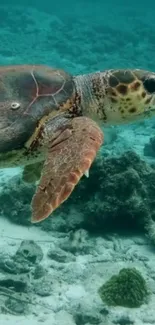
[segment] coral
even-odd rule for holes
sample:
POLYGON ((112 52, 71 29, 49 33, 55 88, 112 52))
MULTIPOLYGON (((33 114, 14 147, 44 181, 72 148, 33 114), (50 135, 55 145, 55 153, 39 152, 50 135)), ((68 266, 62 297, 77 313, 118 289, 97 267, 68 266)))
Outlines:
POLYGON ((114 275, 104 284, 99 288, 99 294, 103 302, 110 306, 120 306, 134 308, 139 307, 144 303, 146 302, 148 297, 149 293, 146 283, 141 273, 134 268, 124 268, 122 269, 121 269, 118 275, 114 275))
MULTIPOLYGON (((52 214, 52 218, 49 218, 43 222, 34 226, 39 227, 47 231, 53 230, 67 232, 71 230, 76 230, 83 228, 89 231, 100 231, 105 232, 110 231, 131 230, 143 232, 147 230, 152 240, 155 240, 154 222, 155 218, 154 212, 155 208, 154 196, 155 190, 155 168, 144 161, 133 151, 128 151, 119 157, 112 157, 104 158, 101 154, 93 164, 90 170, 90 178, 83 177, 73 192, 70 198, 65 202, 52 214)), ((6 184, 3 190, 0 194, 0 204, 4 215, 13 222, 25 225, 30 225, 30 203, 36 187, 22 182, 20 178, 14 177, 10 183, 6 184)))
POLYGON ((108 158, 100 157, 93 166, 90 172, 90 178, 87 180, 83 179, 71 198, 70 202, 76 204, 76 207, 78 209, 83 213, 84 217, 83 223, 86 228, 90 230, 93 229, 103 229, 106 231, 110 229, 123 229, 127 227, 133 229, 141 229, 141 224, 144 225, 144 220, 148 215, 149 207, 149 197, 148 193, 150 185, 147 181, 150 174, 155 177, 155 172, 149 168, 145 162, 141 160, 137 154, 131 151, 124 153, 121 157, 108 158), (143 198, 148 198, 148 200, 145 200, 145 206, 143 198), (77 205, 78 200, 80 205, 77 205))

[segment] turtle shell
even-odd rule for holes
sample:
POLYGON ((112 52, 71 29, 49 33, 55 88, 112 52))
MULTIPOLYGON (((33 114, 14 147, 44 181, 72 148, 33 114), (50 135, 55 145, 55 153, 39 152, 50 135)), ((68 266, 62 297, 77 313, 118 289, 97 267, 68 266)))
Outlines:
POLYGON ((71 75, 62 70, 58 70, 44 66, 38 66, 23 65, 19 66, 0 67, 0 144, 0 153, 11 151, 11 150, 23 148, 25 144, 35 131, 36 128, 40 120, 44 117, 53 114, 59 114, 58 110, 67 110, 71 107, 75 97, 75 92, 73 79, 71 75))

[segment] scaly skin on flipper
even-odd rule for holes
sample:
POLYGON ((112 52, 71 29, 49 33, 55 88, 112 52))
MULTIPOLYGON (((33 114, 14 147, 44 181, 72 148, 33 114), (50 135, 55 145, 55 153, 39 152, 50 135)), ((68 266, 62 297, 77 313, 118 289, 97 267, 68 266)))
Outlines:
POLYGON ((37 191, 32 200, 32 222, 38 222, 46 218, 63 202, 68 198, 84 173, 89 169, 103 141, 103 134, 102 132, 95 122, 85 117, 79 117, 73 119, 68 125, 57 137, 51 144, 49 140, 48 156, 43 167, 42 176, 37 191))
POLYGON ((104 125, 126 123, 148 117, 155 113, 155 73, 141 70, 112 70, 74 77, 64 71, 43 66, 20 66, 0 67, 0 168, 8 167, 25 166, 23 176, 26 181, 36 181, 36 176, 32 172, 36 164, 43 166, 40 183, 32 201, 32 222, 37 222, 43 220, 65 200, 71 193, 81 177, 90 166, 102 142, 102 132, 95 122, 96 121, 104 125))

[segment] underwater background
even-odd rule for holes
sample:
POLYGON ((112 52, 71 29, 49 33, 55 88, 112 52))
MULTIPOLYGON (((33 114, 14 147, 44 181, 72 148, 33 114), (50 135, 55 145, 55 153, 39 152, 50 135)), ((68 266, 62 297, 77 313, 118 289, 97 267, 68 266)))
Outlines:
MULTIPOLYGON (((22 168, 0 170, 0 324, 5 325, 23 324, 66 325, 130 325, 155 324, 155 118, 123 126, 104 127, 105 143, 90 170, 89 179, 83 177, 70 198, 46 220, 36 225, 30 223, 30 203, 35 190, 35 184, 27 184, 22 179, 22 168)), ((23 64, 44 64, 63 69, 74 75, 115 68, 139 68, 155 71, 155 2, 118 1, 110 0, 108 2, 87 0, 79 1, 29 1, 0 0, 0 65, 23 64)))

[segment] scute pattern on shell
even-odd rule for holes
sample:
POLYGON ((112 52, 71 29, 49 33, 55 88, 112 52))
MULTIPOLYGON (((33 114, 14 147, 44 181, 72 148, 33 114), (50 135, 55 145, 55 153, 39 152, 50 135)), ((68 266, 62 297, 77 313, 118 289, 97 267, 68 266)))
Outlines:
POLYGON ((26 65, 24 66, 17 66, 0 67, 0 114, 2 118, 0 122, 0 152, 6 152, 15 149, 23 148, 24 144, 33 134, 40 120, 44 117, 52 114, 54 115, 58 114, 60 109, 64 111, 70 109, 74 101, 75 95, 74 85, 72 76, 61 70, 54 69, 44 66, 32 66, 26 65), (15 109, 12 105, 14 103, 18 104, 15 109))

